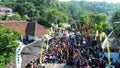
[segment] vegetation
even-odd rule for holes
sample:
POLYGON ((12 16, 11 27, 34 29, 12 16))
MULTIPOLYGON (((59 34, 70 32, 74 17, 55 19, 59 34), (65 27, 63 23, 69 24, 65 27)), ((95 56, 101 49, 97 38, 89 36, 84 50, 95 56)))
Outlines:
POLYGON ((113 23, 113 28, 115 35, 116 33, 117 38, 119 38, 120 40, 120 9, 115 12, 114 13, 113 17, 112 18, 112 23, 113 21, 112 25, 113 23))
POLYGON ((114 22, 120 22, 120 8, 118 11, 117 9, 114 13, 113 17, 112 18, 112 22, 115 24, 114 22))
MULTIPOLYGON (((58 0, 1 0, 0 4, 4 5, 8 7, 12 8, 15 13, 16 14, 10 17, 7 15, 6 14, 4 18, 0 18, 0 20, 19 20, 27 20, 29 16, 29 18, 37 20, 39 24, 41 24, 45 26, 50 27, 52 23, 56 23, 59 24, 60 27, 62 23, 71 23, 77 25, 79 31, 80 31, 84 32, 84 28, 91 30, 91 33, 95 33, 98 29, 99 32, 101 32, 106 29, 110 29, 110 25, 107 21, 106 23, 108 17, 110 16, 113 15, 112 21, 113 22, 119 22, 120 20, 119 15, 120 17, 120 12, 119 10, 114 13, 114 16, 113 13, 114 11, 120 7, 120 4, 111 4, 104 2, 96 2, 78 1, 62 2, 58 2, 58 0)), ((0 42, 3 42, 1 43, 0 44, 0 50, 1 50, 0 54, 0 58, 4 58, 1 60, 0 61, 0 66, 5 66, 13 57, 15 53, 16 48, 18 44, 15 42, 18 38, 20 34, 17 32, 13 30, 8 30, 10 29, 3 28, 3 26, 0 26, 0 42)), ((119 34, 120 36, 119 30, 120 32, 120 28, 117 24, 117 26, 114 26, 114 31, 117 36, 120 37, 119 34)), ((0 67, 1 68, 3 68, 4 67, 0 67)))
MULTIPOLYGON (((79 20, 77 24, 80 24, 82 26, 82 30, 84 30, 85 27, 90 30, 91 30, 91 31, 93 34, 98 30, 99 33, 103 32, 103 30, 108 29, 110 29, 110 24, 107 22, 106 21, 107 16, 104 14, 102 14, 98 13, 100 14, 96 13, 90 13, 92 12, 89 13, 85 15, 81 15, 79 20)), ((78 27, 79 27, 79 26, 78 25, 78 27)), ((80 30, 81 30, 81 29, 80 28, 80 30)))
POLYGON ((106 3, 106 2, 70 1, 70 2, 63 2, 62 5, 65 9, 67 9, 67 11, 69 11, 71 13, 71 16, 72 14, 74 15, 75 14, 78 15, 80 13, 81 15, 82 13, 87 11, 87 12, 103 13, 106 14, 108 16, 112 15, 114 13, 114 11, 116 11, 116 9, 119 9, 120 6, 120 4, 118 3, 117 4, 114 4, 114 3, 106 3), (82 10, 83 12, 81 13, 82 10), (75 13, 73 14, 73 13, 75 13))
POLYGON ((9 16, 7 15, 5 19, 6 20, 8 21, 13 20, 17 20, 17 21, 21 20, 21 16, 17 13, 13 14, 15 15, 9 16))
POLYGON ((80 15, 83 15, 89 12, 102 13, 106 14, 107 16, 111 15, 114 11, 115 10, 119 8, 120 6, 119 4, 112 4, 111 2, 111 4, 104 2, 91 2, 83 1, 79 1, 75 2, 77 1, 63 2, 59 2, 56 0, 43 0, 45 1, 39 0, 29 0, 31 1, 25 0, 1 0, 1 4, 5 5, 13 9, 14 12, 18 12, 21 16, 21 20, 24 16, 24 15, 28 15, 28 17, 32 17, 33 19, 33 17, 37 18, 38 22, 39 23, 46 26, 51 26, 51 23, 55 23, 58 22, 56 23, 64 22, 68 22, 70 18, 74 18, 72 19, 77 21, 80 20, 80 15))
POLYGON ((119 24, 115 24, 117 25, 113 27, 115 29, 113 29, 115 34, 119 40, 120 38, 120 22, 119 24))
POLYGON ((93 2, 81 1, 80 4, 81 7, 88 11, 99 13, 104 13, 109 16, 110 15, 117 9, 120 7, 120 4, 118 3, 116 4, 112 3, 100 2, 93 2))
POLYGON ((15 56, 16 51, 16 47, 18 47, 19 43, 18 45, 17 41, 20 36, 20 33, 14 30, 12 30, 5 28, 1 25, 0 26, 0 52, 1 50, 0 55, 0 59, 1 57, 0 62, 0 68, 5 68, 8 62, 9 63, 12 59, 13 61, 13 59, 15 56))

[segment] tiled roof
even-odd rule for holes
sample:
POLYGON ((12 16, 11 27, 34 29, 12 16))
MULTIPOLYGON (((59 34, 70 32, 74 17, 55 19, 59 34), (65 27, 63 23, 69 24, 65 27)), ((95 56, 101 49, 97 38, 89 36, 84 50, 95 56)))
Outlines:
MULTIPOLYGON (((21 58, 22 56, 22 61, 21 68, 26 68, 26 64, 27 66, 31 61, 35 61, 39 58, 40 50, 42 43, 42 41, 36 41, 28 45, 23 49, 21 55, 22 55, 21 58)), ((14 60, 17 58, 13 58, 15 59, 13 60, 7 65, 7 68, 16 68, 16 60, 14 60)))
POLYGON ((44 26, 40 25, 37 23, 29 23, 25 21, 1 21, 0 24, 3 24, 5 28, 15 29, 16 30, 20 32, 21 32, 22 35, 28 35, 35 36, 39 36, 44 35, 47 31, 47 30, 44 26))

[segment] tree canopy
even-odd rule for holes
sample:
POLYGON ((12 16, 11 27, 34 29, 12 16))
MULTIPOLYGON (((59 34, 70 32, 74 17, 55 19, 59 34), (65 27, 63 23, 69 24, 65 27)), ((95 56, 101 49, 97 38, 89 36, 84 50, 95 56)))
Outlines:
POLYGON ((120 22, 120 9, 119 9, 115 11, 112 18, 112 22, 120 22))
POLYGON ((117 38, 120 39, 120 23, 116 24, 113 28, 113 30, 117 38))
POLYGON ((1 50, 0 55, 0 59, 1 57, 0 64, 0 68, 5 68, 8 63, 12 60, 13 60, 13 59, 15 56, 16 51, 16 47, 18 47, 19 43, 18 45, 17 41, 20 36, 20 33, 14 30, 11 30, 7 28, 4 28, 3 25, 0 25, 0 52, 1 50))
MULTIPOLYGON (((115 4, 111 3, 111 4, 104 2, 94 2, 80 1, 76 1, 62 2, 58 2, 58 0, 43 0, 45 1, 41 0, 1 0, 1 4, 5 5, 13 9, 14 12, 18 12, 21 16, 21 19, 23 19, 24 15, 28 15, 28 17, 36 17, 39 22, 37 23, 39 23, 46 26, 50 26, 53 21, 56 22, 56 21, 59 22, 68 22, 70 18, 73 18, 73 20, 79 21, 81 17, 80 16, 90 12, 99 13, 103 13, 107 15, 107 16, 111 15, 114 11, 115 10, 119 8, 120 6, 119 4, 115 4), (49 16, 53 15, 52 16, 52 17, 49 16), (55 15, 54 13, 55 11, 55 15)), ((100 22, 98 21, 103 18, 105 19, 106 18, 99 16, 104 14, 97 14, 93 17, 97 18, 98 17, 100 18, 96 21, 100 22)))
POLYGON ((113 30, 117 37, 118 38, 120 39, 120 31, 119 33, 120 29, 120 9, 119 9, 115 11, 112 17, 112 20, 113 30))

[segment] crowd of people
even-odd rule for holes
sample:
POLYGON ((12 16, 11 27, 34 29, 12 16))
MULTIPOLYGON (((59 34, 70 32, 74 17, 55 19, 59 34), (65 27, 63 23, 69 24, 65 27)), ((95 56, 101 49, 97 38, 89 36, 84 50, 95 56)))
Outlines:
MULTIPOLYGON (((108 63, 107 57, 105 57, 104 53, 101 48, 97 45, 97 40, 92 38, 90 42, 90 37, 87 38, 83 37, 81 33, 74 28, 58 28, 53 31, 55 31, 53 35, 52 34, 53 38, 50 40, 49 41, 49 48, 44 51, 43 54, 43 60, 41 60, 45 63, 67 63, 71 65, 73 65, 73 67, 78 68, 105 68, 108 63)), ((111 67, 118 68, 120 68, 120 62, 119 64, 116 60, 116 62, 112 63, 114 62, 111 63, 111 67)), ((112 59, 111 60, 112 62, 112 59)))

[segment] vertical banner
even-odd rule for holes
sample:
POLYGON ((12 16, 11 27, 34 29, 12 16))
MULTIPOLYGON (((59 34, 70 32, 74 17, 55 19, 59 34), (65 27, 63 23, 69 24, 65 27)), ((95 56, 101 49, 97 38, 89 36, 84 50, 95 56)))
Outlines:
POLYGON ((108 63, 110 66, 110 47, 108 41, 108 36, 107 38, 106 45, 107 45, 108 57, 108 63))
POLYGON ((96 41, 99 34, 98 30, 97 30, 95 35, 95 39, 96 41))
POLYGON ((45 37, 43 37, 42 43, 40 51, 40 63, 42 63, 42 58, 43 48, 45 44, 45 37))

